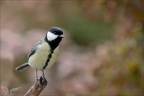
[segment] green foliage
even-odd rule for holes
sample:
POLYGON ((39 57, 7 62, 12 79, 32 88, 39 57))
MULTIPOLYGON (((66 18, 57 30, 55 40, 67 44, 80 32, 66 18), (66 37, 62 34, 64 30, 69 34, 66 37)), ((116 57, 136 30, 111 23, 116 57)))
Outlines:
POLYGON ((111 36, 112 32, 112 24, 104 22, 102 19, 95 20, 95 22, 91 22, 87 20, 81 18, 81 16, 77 16, 75 20, 71 19, 71 18, 75 17, 72 15, 69 17, 65 17, 68 19, 64 19, 66 20, 61 23, 63 23, 62 25, 66 27, 67 27, 67 31, 68 29, 71 34, 72 39, 78 44, 81 45, 86 46, 94 43, 95 42, 99 43, 99 42, 108 40, 110 39, 112 35, 111 36))

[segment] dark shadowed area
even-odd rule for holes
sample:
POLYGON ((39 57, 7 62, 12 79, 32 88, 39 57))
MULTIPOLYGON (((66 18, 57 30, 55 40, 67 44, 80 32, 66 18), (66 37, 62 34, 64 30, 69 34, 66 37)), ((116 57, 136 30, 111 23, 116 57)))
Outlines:
MULTIPOLYGON (((60 45, 60 52, 59 57, 57 61, 54 66, 47 70, 45 72, 48 83, 47 87, 43 91, 40 96, 140 96, 144 95, 144 82, 144 62, 143 58, 144 36, 144 31, 142 23, 144 20, 144 1, 142 0, 18 0, 1 0, 0 3, 0 61, 0 80, 1 90, 0 95, 2 96, 6 95, 19 96, 23 96, 26 92, 35 82, 35 69, 29 68, 23 72, 14 71, 18 65, 25 63, 27 60, 27 56, 33 45, 39 40, 44 37, 49 28, 55 26, 59 27, 63 29, 65 37, 60 45)), ((42 74, 39 70, 39 78, 42 74)))

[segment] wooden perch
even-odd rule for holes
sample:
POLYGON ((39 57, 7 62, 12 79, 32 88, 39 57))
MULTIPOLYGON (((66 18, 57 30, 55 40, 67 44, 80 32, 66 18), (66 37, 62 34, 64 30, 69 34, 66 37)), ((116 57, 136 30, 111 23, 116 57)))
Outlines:
POLYGON ((47 85, 47 80, 44 78, 40 77, 40 78, 37 83, 32 86, 27 92, 24 96, 39 96, 39 95, 47 85))

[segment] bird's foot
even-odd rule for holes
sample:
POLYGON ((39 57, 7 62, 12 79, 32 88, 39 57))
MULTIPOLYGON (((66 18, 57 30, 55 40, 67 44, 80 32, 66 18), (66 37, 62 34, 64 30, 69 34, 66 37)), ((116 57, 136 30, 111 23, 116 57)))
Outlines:
POLYGON ((38 79, 40 78, 36 77, 35 82, 36 83, 40 80, 38 79))
POLYGON ((40 79, 41 86, 42 85, 46 85, 47 83, 47 81, 45 77, 41 76, 40 79))

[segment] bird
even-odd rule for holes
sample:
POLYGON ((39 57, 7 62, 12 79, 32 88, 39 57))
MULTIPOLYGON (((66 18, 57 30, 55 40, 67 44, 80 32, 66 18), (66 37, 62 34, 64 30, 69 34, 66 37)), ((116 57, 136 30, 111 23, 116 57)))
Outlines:
POLYGON ((29 67, 31 67, 35 69, 36 71, 36 80, 37 82, 39 78, 38 77, 37 72, 38 70, 42 71, 42 78, 45 79, 45 77, 44 70, 48 68, 52 68, 50 67, 56 62, 59 52, 59 45, 63 38, 64 38, 64 34, 62 29, 58 27, 53 27, 49 29, 45 36, 34 45, 30 51, 28 55, 27 62, 17 67, 16 68, 15 70, 19 71, 23 71, 29 67))

